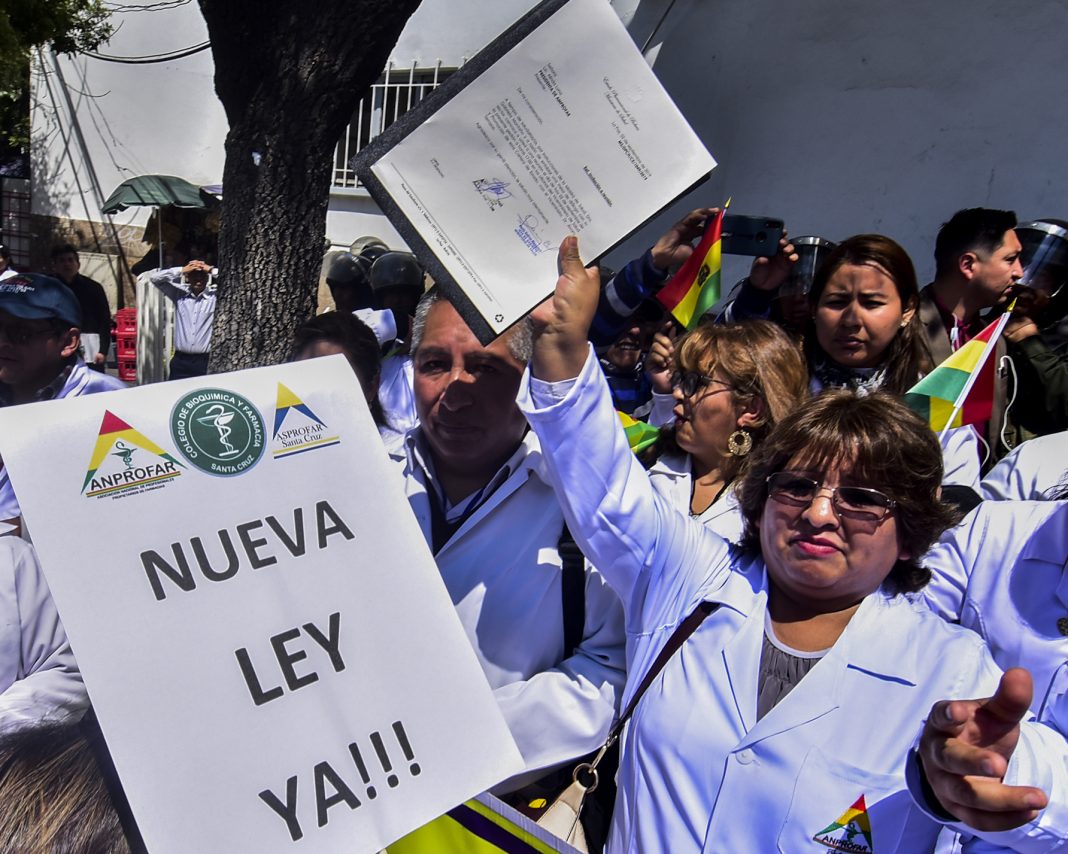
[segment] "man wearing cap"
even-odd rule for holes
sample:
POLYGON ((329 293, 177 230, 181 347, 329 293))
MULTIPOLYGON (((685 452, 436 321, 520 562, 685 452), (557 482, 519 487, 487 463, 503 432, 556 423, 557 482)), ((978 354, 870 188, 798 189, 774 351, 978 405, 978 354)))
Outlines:
MULTIPOLYGON (((80 307, 74 294, 58 279, 38 274, 20 274, 0 282, 0 406, 17 405, 125 388, 125 384, 116 378, 89 370, 80 356, 80 307)), ((20 510, 4 468, 0 468, 0 519, 19 525, 20 510)))
POLYGON ((154 271, 151 275, 150 282, 175 303, 175 329, 174 340, 175 352, 169 367, 169 380, 206 375, 208 368, 210 343, 216 302, 216 288, 209 287, 212 271, 211 266, 204 261, 192 260, 186 266, 154 271))

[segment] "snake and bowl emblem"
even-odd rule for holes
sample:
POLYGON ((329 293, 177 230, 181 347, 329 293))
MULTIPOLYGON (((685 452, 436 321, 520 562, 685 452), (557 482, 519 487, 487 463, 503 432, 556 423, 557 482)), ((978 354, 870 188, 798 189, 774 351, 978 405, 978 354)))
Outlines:
POLYGON ((250 402, 236 393, 221 389, 201 389, 184 397, 175 404, 170 418, 172 437, 179 451, 191 464, 212 475, 229 476, 242 474, 254 466, 263 455, 265 444, 265 426, 262 416, 250 402))

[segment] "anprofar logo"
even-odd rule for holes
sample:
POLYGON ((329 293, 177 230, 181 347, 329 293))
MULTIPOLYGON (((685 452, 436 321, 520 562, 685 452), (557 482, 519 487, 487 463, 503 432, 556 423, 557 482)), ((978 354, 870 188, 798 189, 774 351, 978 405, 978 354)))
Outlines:
POLYGON ((106 410, 100 428, 81 491, 87 498, 118 497, 141 493, 164 486, 180 475, 184 466, 169 453, 115 414, 106 410))

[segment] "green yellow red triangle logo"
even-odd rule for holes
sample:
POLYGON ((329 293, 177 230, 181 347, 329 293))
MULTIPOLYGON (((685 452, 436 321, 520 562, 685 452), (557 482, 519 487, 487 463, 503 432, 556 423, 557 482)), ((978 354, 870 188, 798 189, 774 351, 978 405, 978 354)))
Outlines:
POLYGON ((160 447, 120 418, 109 411, 105 410, 98 436, 90 461, 82 489, 83 494, 107 456, 119 441, 133 445, 184 468, 184 465, 160 447))
POLYGON ((273 437, 276 439, 288 412, 293 409, 300 412, 316 423, 325 428, 325 425, 298 396, 282 383, 278 383, 274 431, 273 437))
POLYGON ((846 811, 833 822, 813 836, 813 840, 833 850, 861 854, 872 854, 873 848, 870 820, 867 811, 863 793, 846 811))

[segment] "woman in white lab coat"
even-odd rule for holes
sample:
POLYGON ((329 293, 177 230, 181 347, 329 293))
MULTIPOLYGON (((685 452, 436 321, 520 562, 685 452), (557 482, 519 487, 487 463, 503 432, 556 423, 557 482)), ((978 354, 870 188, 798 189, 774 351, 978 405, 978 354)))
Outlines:
POLYGON ((541 440, 554 485, 575 538, 624 601, 628 636, 628 697, 677 626, 706 599, 716 608, 675 654, 648 690, 626 730, 609 851, 770 851, 774 850, 921 851, 931 848, 940 828, 913 805, 904 781, 905 758, 931 703, 944 697, 987 696, 995 691, 1000 674, 978 636, 946 623, 902 594, 920 590, 929 576, 915 561, 954 519, 936 497, 942 470, 938 441, 908 409, 882 394, 825 393, 777 427, 759 449, 739 492, 747 527, 743 546, 736 549, 705 527, 692 524, 652 489, 643 470, 630 454, 585 335, 598 299, 597 273, 583 269, 573 237, 561 246, 562 275, 554 299, 535 315, 542 329, 521 403, 541 440))
POLYGON ((752 452, 777 423, 790 414, 807 396, 808 375, 799 349, 783 330, 769 321, 755 320, 726 326, 707 324, 696 328, 676 343, 671 377, 674 399, 674 422, 662 439, 664 451, 648 471, 654 488, 682 512, 708 526, 730 542, 740 542, 743 527, 736 488, 744 476, 752 452))

